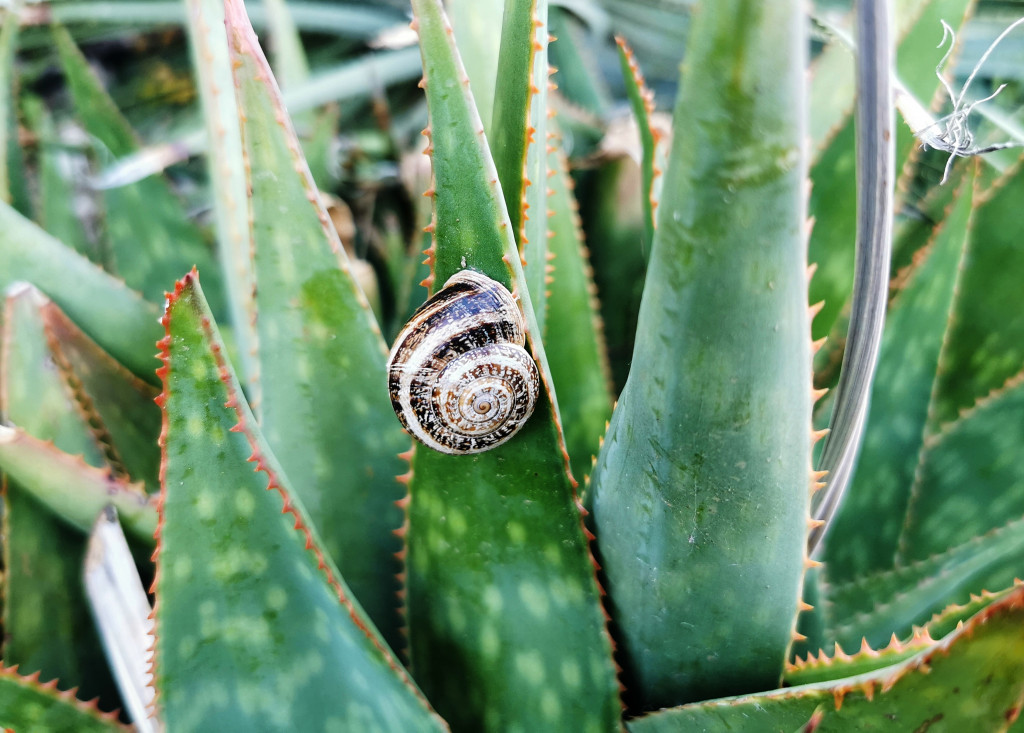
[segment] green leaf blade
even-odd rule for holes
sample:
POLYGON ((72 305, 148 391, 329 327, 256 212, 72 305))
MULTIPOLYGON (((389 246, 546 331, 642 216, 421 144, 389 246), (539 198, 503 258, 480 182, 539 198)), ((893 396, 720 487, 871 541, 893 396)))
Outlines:
POLYGON ((0 668, 0 725, 6 729, 29 733, 63 730, 85 733, 98 733, 125 732, 133 730, 117 722, 116 715, 100 713, 93 705, 76 700, 73 694, 58 690, 54 684, 40 684, 36 675, 27 677, 19 675, 15 668, 0 668))
POLYGON ((0 287, 5 289, 12 283, 20 280, 30 282, 44 292, 110 355, 140 377, 152 381, 153 367, 152 345, 160 336, 157 307, 79 254, 69 249, 8 206, 0 202, 0 281, 0 287))
MULTIPOLYGON (((163 176, 154 176, 130 185, 106 189, 103 193, 106 209, 106 223, 113 268, 130 287, 138 290, 150 301, 159 303, 165 290, 183 273, 195 266, 207 275, 208 284, 218 310, 222 299, 213 255, 198 228, 188 221, 184 208, 163 176)), ((60 25, 52 25, 52 30, 64 74, 81 123, 90 136, 101 143, 115 157, 124 157, 137 151, 140 147, 134 132, 92 70, 68 31, 60 25)))
POLYGON ((1004 730, 1018 716, 1024 676, 1024 635, 1020 632, 1024 615, 1024 591, 1019 587, 970 618, 968 622, 926 651, 898 664, 859 676, 779 690, 760 695, 711 701, 660 712, 629 723, 630 733, 680 733, 694 729, 715 733, 744 729, 769 730, 796 730, 815 717, 814 730, 823 733, 856 730, 890 729, 896 720, 901 730, 925 730, 939 723, 947 730, 1004 730))
POLYGON ((460 269, 473 268, 502 283, 518 296, 527 324, 531 347, 545 386, 533 416, 511 441, 488 452, 467 456, 452 456, 425 449, 416 450, 410 487, 408 547, 408 603, 412 662, 432 701, 455 729, 499 731, 515 722, 529 729, 617 730, 620 712, 611 647, 602 615, 596 579, 567 467, 543 346, 494 166, 440 2, 417 0, 413 7, 420 34, 433 148, 435 238, 434 283, 439 286, 460 269), (538 704, 524 708, 525 699, 538 699, 538 704))
MULTIPOLYGON (((7 665, 18 665, 23 673, 37 672, 44 681, 59 679, 63 687, 78 687, 85 698, 101 697, 104 709, 116 709, 120 703, 86 604, 79 579, 87 541, 81 531, 69 526, 37 499, 11 475, 0 479, 4 489, 3 575, 4 597, 4 634, 3 657, 7 665)), ((103 452, 69 388, 62 365, 53 366, 51 334, 47 332, 44 313, 49 302, 35 290, 24 285, 9 293, 4 314, 4 347, 0 359, 0 415, 4 421, 21 425, 40 441, 53 441, 62 450, 84 454, 93 465, 106 467, 103 452)))
POLYGON ((578 214, 566 157, 559 147, 554 146, 549 156, 549 167, 552 173, 548 181, 551 193, 548 204, 551 210, 549 247, 554 257, 545 342, 553 379, 557 389, 572 473, 580 480, 591 471, 593 459, 612 413, 613 399, 610 384, 610 374, 595 290, 578 214))
POLYGON ((349 270, 348 260, 318 198, 268 65, 240 4, 228 3, 228 26, 238 97, 246 113, 242 129, 253 216, 254 265, 261 388, 258 409, 265 435, 319 528, 327 550, 368 613, 391 644, 400 645, 397 593, 399 565, 394 556, 402 547, 393 532, 404 520, 394 502, 403 497, 403 488, 393 478, 405 469, 397 454, 409 449, 409 439, 395 420, 386 387, 386 347, 367 302, 349 270))
POLYGON ((165 462, 155 588, 157 705, 168 728, 178 731, 265 727, 311 730, 328 726, 373 731, 438 731, 443 729, 351 596, 330 559, 324 555, 314 529, 255 425, 236 380, 224 358, 224 349, 194 274, 183 278, 170 298, 165 319, 167 335, 163 341, 165 430, 162 441, 165 462))
POLYGON ((620 632, 627 687, 643 710, 747 690, 772 688, 778 683, 791 638, 803 573, 810 487, 811 405, 810 347, 805 266, 803 125, 803 21, 799 4, 738 3, 704 5, 693 23, 687 67, 700 72, 684 75, 675 115, 674 146, 664 186, 655 243, 644 291, 633 361, 644 368, 632 372, 616 408, 592 478, 593 521, 612 611, 620 632))
POLYGON ((654 231, 656 226, 654 188, 655 179, 660 173, 655 165, 657 137, 651 123, 651 117, 654 112, 653 93, 645 87, 644 79, 635 56, 623 38, 617 36, 616 41, 619 53, 620 64, 628 98, 639 132, 642 154, 641 166, 642 176, 642 188, 641 193, 644 211, 646 239, 644 250, 648 252, 654 239, 654 231))

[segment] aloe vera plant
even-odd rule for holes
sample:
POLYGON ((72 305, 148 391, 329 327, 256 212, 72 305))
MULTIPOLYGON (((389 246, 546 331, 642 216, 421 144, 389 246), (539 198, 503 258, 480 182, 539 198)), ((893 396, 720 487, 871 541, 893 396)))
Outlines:
POLYGON ((546 0, 449 4, 454 30, 439 0, 413 0, 430 171, 423 206, 407 205, 424 238, 388 218, 354 214, 381 294, 372 307, 317 185, 331 185, 324 143, 356 120, 335 109, 288 111, 274 74, 291 88, 313 82, 293 18, 312 9, 270 1, 262 9, 276 49, 272 71, 240 0, 190 0, 165 18, 186 24, 206 135, 208 181, 198 192, 213 221, 190 218, 174 180, 161 173, 91 194, 106 228, 89 235, 65 204, 73 181, 62 176, 58 118, 85 128, 97 159, 143 160, 149 152, 76 45, 75 13, 65 8, 48 41, 67 81, 70 110, 14 85, 25 8, 4 10, 0 49, 3 107, 18 115, 2 132, 0 274, 6 294, 0 325, 0 467, 5 487, 0 725, 16 730, 197 730, 584 731, 1009 729, 1024 697, 1024 587, 1015 581, 1024 560, 1020 466, 1024 309, 1016 308, 1022 173, 984 159, 955 163, 950 184, 909 201, 930 165, 890 114, 891 44, 902 89, 927 101, 940 86, 924 39, 975 10, 968 0, 896 2, 893 30, 883 3, 863 3, 858 15, 857 62, 838 41, 811 58, 802 2, 704 1, 692 11, 669 142, 654 130, 652 94, 625 39, 618 42, 627 102, 641 132, 628 205, 593 215, 625 163, 612 159, 599 171, 570 170, 606 111, 602 77, 586 65, 585 26, 546 0), (386 371, 388 342, 418 303, 467 268, 513 294, 539 380, 535 412, 509 441, 485 452, 454 456, 413 443, 394 416, 386 371), (616 281, 625 263, 643 278, 631 364, 609 362, 600 313, 627 307, 635 283, 616 281), (831 414, 832 433, 818 457, 813 453, 831 414), (21 151, 18 124, 30 130, 36 143, 21 151), (891 219, 913 202, 920 217, 891 219))

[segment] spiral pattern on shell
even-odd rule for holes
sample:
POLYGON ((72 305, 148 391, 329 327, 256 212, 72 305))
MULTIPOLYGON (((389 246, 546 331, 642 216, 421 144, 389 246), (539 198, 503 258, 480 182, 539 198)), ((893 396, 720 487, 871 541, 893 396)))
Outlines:
POLYGON ((405 428, 421 443, 446 454, 464 454, 482 452, 498 446, 513 436, 532 414, 540 388, 539 371, 525 347, 525 323, 515 300, 503 285, 479 273, 465 269, 451 277, 437 293, 419 308, 397 337, 388 360, 389 389, 394 410, 405 428))

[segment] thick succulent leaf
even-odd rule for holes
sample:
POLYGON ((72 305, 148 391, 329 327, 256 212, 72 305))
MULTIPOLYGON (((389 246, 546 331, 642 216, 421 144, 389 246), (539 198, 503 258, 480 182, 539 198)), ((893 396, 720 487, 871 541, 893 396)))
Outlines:
MULTIPOLYGON (((136 377, 115 361, 84 333, 49 299, 40 295, 39 311, 45 330, 51 358, 61 370, 76 399, 78 409, 88 416, 90 426, 101 443, 106 458, 115 472, 143 482, 153 491, 158 485, 159 452, 156 445, 160 424, 159 410, 153 402, 157 389, 136 377)), ((27 427, 16 419, 15 424, 27 427)))
POLYGON ((84 462, 96 467, 106 467, 103 447, 98 440, 98 434, 90 426, 72 387, 73 380, 65 361, 53 357, 54 339, 47 326, 45 311, 51 303, 31 285, 20 283, 8 289, 0 322, 4 324, 0 365, 0 417, 7 424, 16 424, 37 439, 53 443, 55 448, 64 452, 81 455, 84 462))
POLYGON ((0 668, 0 727, 20 733, 46 733, 50 731, 74 731, 78 733, 107 733, 132 730, 117 722, 116 714, 103 714, 91 704, 78 701, 72 692, 58 690, 55 682, 40 684, 36 675, 25 677, 18 674, 16 668, 0 668))
POLYGON ((86 533, 102 509, 109 504, 115 505, 126 529, 130 531, 134 538, 151 544, 156 525, 156 510, 139 485, 114 477, 108 469, 100 469, 87 465, 80 456, 67 454, 55 448, 51 443, 37 439, 21 430, 0 426, 0 468, 54 514, 86 533))
MULTIPOLYGON (((165 290, 184 272, 195 266, 208 274, 208 287, 215 299, 215 311, 220 311, 222 298, 214 266, 214 257, 199 228, 189 220, 182 205, 163 176, 154 176, 130 185, 105 189, 103 195, 106 208, 105 221, 111 256, 110 267, 131 287, 138 290, 150 301, 159 302, 165 290)), ((111 156, 118 158, 134 153, 140 147, 135 135, 65 28, 54 24, 52 31, 64 74, 79 120, 91 138, 99 142, 111 156)))
POLYGON ((23 96, 22 102, 27 124, 36 140, 36 164, 38 168, 38 190, 39 204, 36 221, 52 236, 97 263, 104 264, 105 255, 97 244, 89 240, 73 207, 69 203, 77 193, 68 173, 76 154, 63 149, 53 117, 42 100, 34 96, 23 96))
POLYGON ((208 145, 207 165, 214 195, 213 206, 220 266, 228 303, 227 310, 244 380, 250 384, 257 377, 255 318, 255 281, 250 232, 245 170, 239 121, 243 116, 236 97, 227 38, 224 32, 225 13, 223 0, 185 0, 187 27, 202 106, 208 145))
POLYGON ((397 454, 409 448, 409 440, 395 419, 386 386, 386 348, 367 301, 354 280, 344 252, 318 196, 266 62, 240 3, 228 2, 228 25, 238 97, 246 111, 242 131, 252 209, 261 400, 257 406, 264 435, 283 465, 320 532, 325 548, 368 613, 391 644, 398 644, 397 581, 398 564, 393 555, 402 547, 392 532, 402 524, 403 514, 394 504, 405 492, 393 478, 405 469, 397 454))
MULTIPOLYGON (((527 184, 526 165, 534 94, 542 94, 541 89, 535 86, 534 68, 537 52, 535 45, 536 33, 535 16, 540 0, 510 0, 506 5, 503 17, 501 41, 495 85, 492 123, 488 131, 488 138, 510 222, 517 241, 521 244, 523 214, 522 205, 527 184)), ((542 147, 546 141, 542 134, 539 143, 542 147)), ((546 113, 542 95, 539 101, 546 113)), ((439 132, 435 122, 433 133, 439 132)), ((546 63, 546 43, 543 56, 546 63)), ((531 288, 531 297, 536 295, 531 288)))
POLYGON ((955 203, 915 271, 891 307, 881 346, 877 373, 871 395, 871 406, 855 478, 825 541, 825 556, 833 582, 841 582, 869 571, 887 568, 893 564, 922 444, 939 357, 954 301, 958 276, 966 250, 974 198, 973 175, 964 179, 955 203), (871 542, 863 540, 867 526, 871 527, 871 542))
POLYGON ((490 130, 494 100, 505 0, 448 0, 445 4, 454 32, 460 55, 463 60, 479 115, 486 131, 490 130))
POLYGON ((971 594, 970 599, 962 604, 952 604, 934 615, 922 629, 935 639, 940 639, 952 632, 981 610, 996 601, 1017 591, 1022 581, 1015 579, 1011 587, 995 593, 986 591, 976 594, 971 594))
MULTIPOLYGON (((284 0, 268 0, 265 5, 268 27, 270 33, 274 74, 282 89, 286 90, 301 86, 309 81, 309 65, 295 21, 292 5, 284 0)), ((308 109, 292 115, 313 179, 322 187, 336 182, 337 175, 331 171, 337 166, 332 156, 336 155, 333 143, 337 137, 340 110, 337 104, 328 104, 319 109, 308 109)))
MULTIPOLYGON (((79 578, 85 551, 84 534, 66 524, 29 494, 12 476, 5 484, 3 508, 4 658, 7 665, 19 665, 23 673, 40 672, 42 680, 60 679, 64 687, 79 686, 85 699, 101 696, 104 709, 114 709, 120 704, 85 602, 79 578)), ((45 299, 26 285, 9 294, 2 320, 5 324, 3 353, 0 357, 0 415, 6 422, 20 424, 39 440, 55 441, 60 450, 82 453, 94 466, 104 466, 104 454, 94 432, 75 402, 61 365, 53 361, 41 307, 45 299)))
POLYGON ((1018 717, 1024 685, 1024 589, 1020 588, 984 609, 959 629, 925 651, 901 663, 855 677, 774 691, 766 694, 708 702, 664 711, 633 721, 628 726, 631 733, 671 733, 694 730, 713 732, 742 730, 796 730, 814 717, 817 724, 805 729, 823 733, 855 730, 934 730, 939 723, 942 730, 1004 730, 1018 717))
POLYGON ((656 165, 656 153, 659 136, 656 130, 652 127, 651 118, 654 112, 653 92, 647 88, 635 56, 622 37, 616 38, 626 91, 639 132, 642 154, 642 186, 641 193, 644 211, 646 237, 644 250, 649 253, 656 223, 655 210, 657 203, 654 190, 655 178, 662 173, 656 165))
POLYGON ((115 361, 77 327, 50 299, 28 284, 16 284, 9 292, 8 308, 15 312, 5 340, 11 361, 7 368, 4 386, 9 420, 35 437, 54 441, 57 448, 66 453, 83 453, 88 464, 106 468, 119 477, 129 476, 156 488, 159 456, 155 441, 159 431, 159 411, 153 402, 158 390, 139 379, 115 361), (65 424, 71 432, 50 433, 65 424), (83 444, 80 435, 86 435, 89 443, 83 444))
POLYGON ((193 272, 177 284, 164 317, 167 335, 161 342, 164 386, 163 478, 157 554, 155 680, 158 708, 169 731, 277 728, 295 730, 323 729, 415 731, 443 729, 356 603, 322 546, 298 499, 258 429, 225 357, 224 347, 193 272))
POLYGON ((573 474, 580 479, 591 472, 592 462, 612 411, 610 376, 596 291, 586 249, 566 156, 556 144, 549 153, 548 203, 551 213, 549 219, 551 235, 548 245, 553 257, 553 269, 545 336, 545 341, 552 377, 557 386, 566 442, 573 474))
POLYGON ((936 641, 922 629, 915 629, 913 636, 902 642, 893 635, 888 645, 878 649, 874 649, 864 642, 859 650, 849 655, 840 646, 835 649, 833 656, 828 656, 822 650, 817 657, 811 654, 805 659, 797 658, 795 662, 787 664, 784 679, 785 686, 790 687, 851 677, 871 672, 903 661, 934 645, 936 641))
POLYGON ((523 181, 525 188, 520 206, 521 210, 520 229, 518 236, 520 251, 525 261, 523 268, 540 334, 546 333, 547 298, 550 268, 548 260, 551 209, 548 200, 548 149, 552 139, 549 130, 549 92, 555 87, 549 80, 548 51, 548 0, 533 0, 533 31, 530 88, 523 181))
MULTIPOLYGON (((811 171, 812 185, 810 210, 815 222, 809 245, 809 261, 818 266, 810 288, 811 302, 824 301, 825 305, 814 322, 814 338, 826 337, 849 299, 852 288, 856 221, 854 126, 851 105, 849 114, 815 162, 811 171)), ((920 99, 931 99, 939 84, 934 74, 936 64, 942 55, 934 46, 941 37, 941 18, 957 29, 975 0, 926 0, 916 12, 913 26, 900 41, 897 50, 897 75, 904 85, 920 99)), ((906 125, 897 124, 896 171, 902 170, 915 145, 906 125)))
POLYGON ((86 546, 84 534, 64 523, 11 480, 5 490, 3 553, 5 568, 4 579, 4 634, 3 657, 6 664, 17 665, 24 673, 38 672, 43 680, 59 680, 63 687, 75 686, 82 699, 100 698, 99 703, 104 710, 117 710, 120 701, 90 614, 80 579, 86 546))
POLYGON ((899 557, 901 561, 919 560, 979 536, 1004 523, 1006 518, 1024 515, 1024 469, 1019 462, 1020 448, 1024 441, 1024 375, 1018 375, 1002 389, 982 401, 959 419, 925 442, 919 464, 916 468, 906 519, 899 541, 899 557))
POLYGON ((155 306, 143 300, 141 296, 82 256, 66 247, 7 205, 0 202, 0 287, 5 289, 12 283, 20 280, 30 282, 45 293, 109 354, 137 375, 152 378, 152 344, 159 336, 158 314, 155 306))
POLYGON ((550 12, 551 32, 561 41, 551 46, 551 64, 561 70, 559 81, 560 90, 569 101, 590 113, 604 114, 611 105, 610 96, 593 53, 593 38, 589 36, 581 21, 568 9, 555 5, 550 12))
POLYGON ((497 178, 443 11, 435 0, 417 0, 413 5, 420 34, 433 149, 436 256, 433 275, 438 286, 463 267, 471 267, 499 281, 518 295, 527 322, 530 342, 544 384, 534 415, 512 440, 486 453, 458 457, 420 448, 415 454, 409 511, 408 599, 412 661, 430 699, 457 730, 503 730, 514 723, 529 729, 613 730, 617 728, 620 712, 610 642, 605 629, 594 572, 560 437, 547 364, 497 178))
POLYGON ((803 132, 804 28, 800 3, 707 3, 693 19, 687 68, 675 111, 673 145, 639 320, 633 370, 618 403, 592 477, 593 519, 629 688, 644 709, 747 690, 771 688, 778 683, 791 639, 803 575, 810 486, 811 432, 811 359, 807 305, 803 132))
POLYGON ((936 425, 955 419, 959 412, 994 390, 998 389, 1024 366, 1024 309, 1019 306, 1021 295, 1019 278, 1010 273, 1024 272, 1024 218, 1020 214, 1020 204, 1024 197, 1024 166, 1020 166, 1015 173, 986 194, 975 215, 970 256, 966 262, 938 377, 933 417, 936 425))
POLYGON ((18 132, 18 122, 16 109, 17 91, 15 60, 18 44, 20 13, 18 4, 12 4, 0 9, 0 200, 27 214, 30 206, 27 186, 24 174, 24 158, 18 132))
POLYGON ((283 89, 308 80, 309 75, 309 66, 294 17, 285 0, 266 0, 264 4, 273 48, 273 66, 276 79, 283 89))
MULTIPOLYGON (((362 39, 371 38, 403 19, 402 10, 382 4, 376 7, 349 3, 328 4, 307 1, 288 2, 297 26, 305 31, 334 34, 342 37, 362 39)), ((147 0, 140 2, 125 0, 102 0, 94 2, 78 2, 60 3, 48 9, 53 19, 62 24, 156 25, 183 24, 187 22, 188 9, 178 0, 147 0)), ((269 10, 260 3, 254 3, 249 12, 255 26, 265 28, 271 25, 269 10)))
MULTIPOLYGON (((637 195, 639 167, 629 156, 605 162, 597 171, 581 181, 578 199, 594 270, 594 279, 601 298, 601 313, 615 392, 620 392, 631 368, 637 330, 637 319, 642 296, 650 250, 643 247, 644 217, 642 203, 637 195)), ((559 71, 559 83, 565 83, 559 71)))
POLYGON ((1005 588, 1020 574, 1021 558, 1024 554, 1024 521, 1016 519, 982 537, 976 538, 938 555, 881 572, 865 575, 853 581, 827 587, 829 628, 826 637, 849 648, 856 647, 864 637, 873 645, 884 644, 893 633, 901 637, 908 635, 914 626, 926 624, 932 616, 951 605, 969 602, 972 594, 986 588, 1005 588))

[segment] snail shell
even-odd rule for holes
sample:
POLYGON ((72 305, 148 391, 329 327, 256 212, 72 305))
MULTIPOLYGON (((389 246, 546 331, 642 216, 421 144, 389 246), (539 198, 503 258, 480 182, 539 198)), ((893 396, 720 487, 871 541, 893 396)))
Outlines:
POLYGON ((532 415, 539 390, 539 372, 525 345, 525 321, 514 299, 503 285, 479 273, 464 269, 450 278, 441 290, 419 308, 397 337, 388 360, 389 389, 394 410, 402 424, 416 439, 436 450, 449 454, 466 454, 486 451, 508 441, 532 415))

